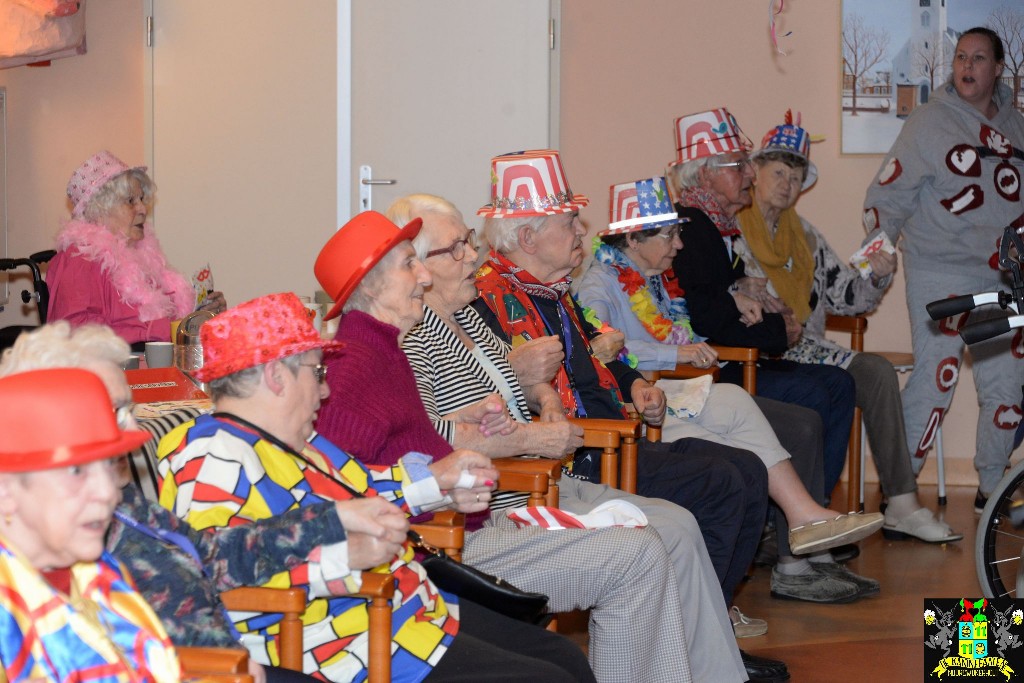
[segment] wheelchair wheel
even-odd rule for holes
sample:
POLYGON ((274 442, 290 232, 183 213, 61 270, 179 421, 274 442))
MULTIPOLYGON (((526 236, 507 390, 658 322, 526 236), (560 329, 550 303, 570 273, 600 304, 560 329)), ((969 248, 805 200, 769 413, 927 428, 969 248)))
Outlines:
POLYGON ((976 543, 976 565, 979 583, 986 598, 1007 597, 1024 599, 1024 460, 1012 468, 1002 479, 989 499, 982 513, 977 532, 976 543))

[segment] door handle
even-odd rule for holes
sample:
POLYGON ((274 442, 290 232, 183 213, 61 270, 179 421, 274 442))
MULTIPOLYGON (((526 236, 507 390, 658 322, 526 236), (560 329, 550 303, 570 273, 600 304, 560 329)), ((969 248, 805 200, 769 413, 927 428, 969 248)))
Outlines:
POLYGON ((372 208, 372 186, 377 185, 395 185, 398 181, 395 179, 374 179, 372 176, 372 168, 368 165, 362 165, 359 169, 359 184, 360 205, 363 212, 372 208))

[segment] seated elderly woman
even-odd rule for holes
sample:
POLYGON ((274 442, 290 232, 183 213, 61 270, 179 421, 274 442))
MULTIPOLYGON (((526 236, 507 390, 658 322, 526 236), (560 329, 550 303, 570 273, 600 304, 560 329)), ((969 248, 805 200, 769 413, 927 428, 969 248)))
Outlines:
POLYGON ((173 683, 181 679, 177 655, 157 617, 136 590, 125 570, 104 548, 104 538, 119 498, 115 458, 139 446, 150 437, 144 431, 120 429, 101 379, 86 370, 66 368, 31 371, 0 379, 0 431, 4 436, 0 454, 0 679, 13 681, 124 680, 173 683))
MULTIPOLYGON (((679 236, 680 220, 668 200, 664 178, 656 177, 612 186, 610 227, 600 233, 594 261, 579 282, 578 299, 599 319, 624 332, 629 353, 635 356, 640 367, 672 367, 687 363, 699 368, 710 366, 718 355, 691 328, 684 297, 669 297, 661 277, 682 245, 679 236)), ((856 575, 834 561, 829 552, 821 552, 797 560, 790 551, 787 520, 800 503, 812 500, 819 508, 824 496, 821 462, 799 463, 807 454, 793 452, 800 470, 785 459, 769 467, 770 494, 783 515, 777 527, 779 562, 773 572, 772 591, 774 596, 816 602, 848 602, 879 592, 879 582, 856 575)), ((777 402, 762 398, 753 399, 742 389, 732 384, 713 384, 706 404, 694 419, 700 425, 723 425, 722 415, 729 411, 740 420, 759 420, 760 405, 783 412, 798 410, 792 406, 770 406, 777 402)), ((771 434, 756 440, 776 438, 771 434)), ((747 446, 757 452, 756 444, 747 446)))
MULTIPOLYGON (((393 467, 369 469, 322 436, 314 437, 312 424, 321 400, 329 395, 320 353, 336 344, 321 339, 301 302, 293 294, 275 294, 249 301, 207 321, 200 330, 205 362, 196 379, 209 383, 216 411, 176 428, 160 442, 161 504, 198 529, 244 525, 329 501, 381 496, 412 514, 453 504, 466 513, 483 509, 497 473, 484 456, 462 449, 432 464, 423 454, 410 453, 393 467)), ((390 571, 398 581, 393 606, 392 673, 395 681, 489 680, 498 674, 516 680, 594 680, 582 654, 570 641, 532 625, 514 620, 438 589, 427 577, 408 543, 373 571, 390 571)), ((366 600, 348 596, 360 586, 361 574, 352 571, 352 558, 337 547, 319 554, 313 562, 276 575, 268 583, 274 587, 302 586, 310 599, 304 617, 304 672, 331 681, 361 680, 367 672, 366 600)), ((237 624, 251 653, 274 661, 278 650, 276 620, 263 615, 245 615, 237 624)), ((379 517, 381 523, 393 528, 388 519, 403 516, 392 513, 379 517)))
MULTIPOLYGON (((86 161, 73 173, 66 190, 73 205, 71 219, 57 235, 56 254, 48 266, 47 280, 51 295, 48 312, 48 321, 67 320, 74 325, 89 323, 106 324, 138 350, 145 341, 170 341, 171 321, 181 318, 195 308, 196 294, 188 279, 168 266, 165 255, 146 218, 152 206, 155 187, 144 167, 129 167, 107 151, 101 151, 86 161)), ((208 293, 200 307, 215 313, 225 309, 223 294, 214 291, 208 293)))
MULTIPOLYGON (((653 526, 638 528, 565 529, 553 532, 539 527, 518 528, 504 512, 469 517, 462 560, 485 571, 497 574, 523 589, 548 594, 551 611, 591 609, 589 657, 597 679, 603 682, 693 680, 737 681, 745 678, 714 572, 693 517, 685 510, 665 502, 642 504, 653 526)), ((440 459, 454 447, 437 433, 424 408, 413 372, 399 344, 424 315, 424 289, 432 280, 410 243, 422 226, 418 217, 401 229, 378 213, 363 212, 340 229, 323 248, 316 262, 316 277, 336 302, 328 318, 343 312, 335 339, 345 345, 326 359, 332 396, 322 404, 316 425, 319 432, 368 462, 391 465, 412 450, 440 459)), ((461 414, 471 426, 458 431, 460 439, 481 429, 483 437, 503 435, 505 450, 486 449, 490 455, 525 452, 527 442, 544 455, 558 459, 581 444, 579 431, 562 422, 542 426, 513 424, 504 406, 484 405, 461 414)), ((445 291, 473 292, 474 253, 462 222, 448 217, 436 260, 449 266, 445 291)), ((586 512, 595 507, 568 481, 560 496, 570 509, 586 512)), ((728 505, 731 491, 722 486, 714 504, 728 505)), ((486 437, 472 440, 476 447, 486 448, 486 437)), ((453 392, 460 391, 455 375, 453 392)))
MULTIPOLYGON (((680 230, 685 249, 679 249, 666 276, 671 287, 676 279, 686 295, 692 329, 713 344, 758 348, 767 356, 776 356, 797 341, 802 330, 791 314, 764 310, 760 303, 744 294, 739 285, 745 283, 742 262, 734 258, 733 243, 739 233, 734 214, 750 202, 748 191, 753 175, 747 154, 750 144, 729 111, 723 108, 677 118, 675 124, 677 159, 671 163, 665 175, 679 215, 687 220, 680 230)), ((763 358, 758 362, 757 395, 809 408, 819 413, 825 428, 824 455, 825 498, 829 499, 844 467, 854 407, 854 383, 849 374, 840 368, 763 358)), ((722 367, 722 380, 738 384, 742 381, 738 363, 722 367)))
MULTIPOLYGON (((404 538, 405 519, 394 506, 379 498, 320 503, 248 525, 203 532, 194 529, 163 508, 147 499, 131 480, 126 459, 121 459, 121 500, 107 536, 106 549, 127 567, 140 593, 157 614, 175 647, 238 647, 240 638, 218 594, 241 585, 258 585, 269 581, 276 573, 304 568, 315 573, 319 565, 309 559, 317 554, 347 552, 352 569, 370 569, 397 553, 404 538), (374 519, 390 520, 389 513, 397 513, 397 528, 391 531, 374 519), (357 528, 374 528, 379 532, 373 536, 356 531, 347 532, 343 524, 357 528)), ((105 326, 86 325, 72 329, 64 320, 22 334, 0 361, 0 376, 54 367, 79 367, 97 374, 105 385, 121 428, 138 429, 131 412, 132 395, 121 367, 131 354, 128 344, 105 326)), ((275 667, 265 667, 250 657, 249 670, 257 683, 297 683, 313 679, 300 673, 275 667)))
POLYGON ((962 537, 920 504, 906 436, 898 379, 890 362, 881 356, 844 349, 825 337, 825 314, 857 315, 874 310, 890 283, 896 266, 896 256, 879 250, 867 256, 871 272, 867 278, 836 255, 821 233, 794 210, 801 193, 817 180, 817 169, 809 159, 810 135, 787 116, 787 122, 770 130, 763 138, 761 149, 752 156, 756 170, 752 205, 737 214, 743 238, 736 243, 736 252, 744 261, 750 292, 770 307, 788 306, 803 326, 801 341, 785 351, 783 359, 802 363, 831 365, 844 368, 854 377, 857 406, 863 410, 864 424, 887 504, 883 532, 890 539, 914 538, 935 543, 954 542, 962 537))

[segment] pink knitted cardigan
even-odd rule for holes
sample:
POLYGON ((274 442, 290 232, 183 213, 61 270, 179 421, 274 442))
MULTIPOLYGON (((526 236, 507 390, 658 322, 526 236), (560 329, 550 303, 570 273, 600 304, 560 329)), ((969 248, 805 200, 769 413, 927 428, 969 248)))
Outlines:
POLYGON ((195 295, 190 282, 181 274, 168 266, 166 258, 149 224, 145 225, 143 239, 130 246, 125 236, 113 232, 105 226, 71 219, 57 235, 57 251, 77 250, 85 259, 99 263, 102 271, 108 276, 124 303, 137 309, 141 321, 146 322, 162 318, 178 319, 194 309, 195 295))

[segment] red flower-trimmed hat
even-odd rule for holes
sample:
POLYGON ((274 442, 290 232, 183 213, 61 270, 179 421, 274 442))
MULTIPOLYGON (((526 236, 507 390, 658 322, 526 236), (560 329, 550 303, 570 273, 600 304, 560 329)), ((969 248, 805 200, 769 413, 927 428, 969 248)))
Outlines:
POLYGON ((135 170, 145 172, 148 168, 144 166, 130 167, 108 151, 104 150, 95 154, 84 162, 75 170, 70 179, 67 188, 67 195, 73 203, 72 216, 80 219, 84 214, 84 210, 90 199, 107 183, 123 173, 135 170))
POLYGON ((86 370, 74 368, 61 368, 29 371, 0 378, 0 435, 0 472, 26 472, 67 467, 115 457, 134 450, 150 438, 149 433, 141 430, 120 431, 105 385, 96 375, 86 370))
POLYGON ((374 211, 365 211, 355 216, 332 236, 321 250, 314 265, 315 276, 325 292, 332 297, 335 303, 324 319, 331 320, 340 314, 345 303, 368 272, 390 251, 401 242, 414 239, 421 228, 422 218, 415 218, 401 229, 383 215, 374 211))
POLYGON ((200 332, 204 361, 203 366, 194 372, 194 377, 201 382, 208 382, 262 364, 315 349, 339 348, 343 343, 323 339, 314 328, 308 312, 298 297, 291 293, 279 293, 256 298, 228 310, 212 318, 202 325, 200 332))

